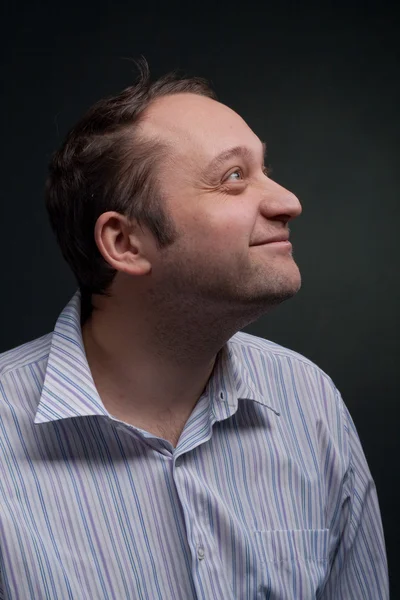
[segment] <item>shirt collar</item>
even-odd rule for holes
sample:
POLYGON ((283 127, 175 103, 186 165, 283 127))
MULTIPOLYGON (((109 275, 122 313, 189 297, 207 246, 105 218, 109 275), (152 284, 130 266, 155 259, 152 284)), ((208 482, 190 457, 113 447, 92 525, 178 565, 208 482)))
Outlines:
MULTIPOLYGON (((35 424, 76 417, 97 415, 110 416, 97 391, 87 360, 83 341, 80 321, 81 311, 81 294, 79 288, 60 314, 51 337, 51 342, 42 390, 34 420, 35 424)), ((236 340, 234 335, 221 349, 218 355, 213 373, 207 385, 207 390, 215 399, 214 406, 220 404, 226 406, 232 415, 237 409, 239 399, 247 399, 263 405, 279 415, 267 390, 260 386, 252 371, 245 365, 242 349, 243 342, 236 340)))

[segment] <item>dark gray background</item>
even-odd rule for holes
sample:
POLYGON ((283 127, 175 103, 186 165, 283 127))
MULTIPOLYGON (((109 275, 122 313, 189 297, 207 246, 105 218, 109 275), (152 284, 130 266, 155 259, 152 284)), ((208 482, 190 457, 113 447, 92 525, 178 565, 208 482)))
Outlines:
MULTIPOLYGON (((43 187, 50 154, 61 142, 64 135, 90 104, 131 84, 135 72, 129 58, 147 57, 154 77, 174 68, 210 79, 221 100, 239 112, 268 146, 272 177, 296 193, 303 204, 303 215, 291 224, 294 255, 302 272, 303 284, 298 295, 244 330, 275 341, 309 357, 333 378, 354 418, 378 489, 391 571, 396 571, 398 559, 400 494, 399 489, 399 255, 397 230, 399 214, 399 21, 393 5, 385 2, 289 3, 234 3, 161 4, 126 2, 16 2, 3 4, 2 133, 2 165, 0 206, 2 275, 0 352, 51 331, 58 315, 77 287, 52 235, 43 204, 43 187)), ((400 598, 400 585, 392 576, 392 598, 400 598)))

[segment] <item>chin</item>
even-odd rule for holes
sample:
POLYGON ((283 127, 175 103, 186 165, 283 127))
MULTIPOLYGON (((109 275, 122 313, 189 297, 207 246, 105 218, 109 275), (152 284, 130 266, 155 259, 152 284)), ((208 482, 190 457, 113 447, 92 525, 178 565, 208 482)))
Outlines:
POLYGON ((290 289, 286 288, 286 289, 269 294, 268 299, 268 303, 272 306, 278 305, 290 299, 296 295, 299 290, 298 288, 294 288, 290 289))
POLYGON ((269 287, 269 291, 268 289, 266 295, 272 305, 278 304, 287 300, 293 297, 297 294, 301 287, 301 279, 300 274, 296 277, 286 278, 281 277, 276 283, 273 287, 269 287))

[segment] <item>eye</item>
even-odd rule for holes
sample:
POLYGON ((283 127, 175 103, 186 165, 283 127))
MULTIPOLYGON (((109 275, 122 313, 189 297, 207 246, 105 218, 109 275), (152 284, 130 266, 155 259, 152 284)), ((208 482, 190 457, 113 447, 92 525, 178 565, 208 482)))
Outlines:
POLYGON ((234 171, 227 176, 226 181, 240 181, 242 177, 242 173, 240 169, 238 169, 234 171))

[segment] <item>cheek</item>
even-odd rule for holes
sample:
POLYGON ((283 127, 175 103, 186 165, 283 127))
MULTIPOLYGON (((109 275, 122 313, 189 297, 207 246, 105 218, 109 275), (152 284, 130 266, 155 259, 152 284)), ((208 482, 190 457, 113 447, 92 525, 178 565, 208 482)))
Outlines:
POLYGON ((238 252, 242 247, 247 248, 251 242, 254 225, 254 220, 249 211, 243 210, 235 210, 221 216, 221 219, 216 228, 216 235, 218 236, 224 247, 228 247, 233 251, 238 252))
POLYGON ((219 230, 223 229, 229 231, 239 231, 251 227, 251 225, 255 220, 257 213, 250 199, 246 200, 244 197, 236 196, 222 198, 221 200, 209 216, 210 226, 219 230))
POLYGON ((210 256, 215 263, 215 258, 220 252, 224 255, 239 254, 248 248, 253 235, 256 218, 256 214, 249 204, 237 197, 231 198, 224 197, 215 200, 214 204, 206 210, 198 210, 194 213, 185 215, 180 224, 184 230, 185 244, 192 247, 194 252, 198 252, 205 256, 210 256))

